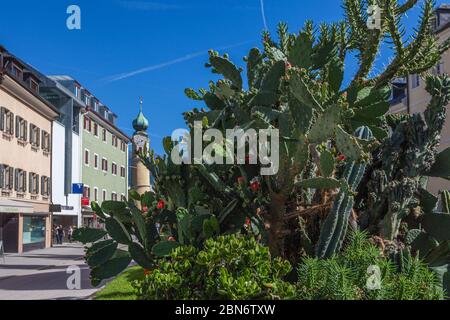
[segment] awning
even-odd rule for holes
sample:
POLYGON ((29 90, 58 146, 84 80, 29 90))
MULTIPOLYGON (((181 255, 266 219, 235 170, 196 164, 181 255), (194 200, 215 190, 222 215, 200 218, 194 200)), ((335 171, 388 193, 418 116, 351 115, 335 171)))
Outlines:
POLYGON ((28 203, 24 202, 9 200, 0 200, 0 213, 34 213, 33 205, 28 203))

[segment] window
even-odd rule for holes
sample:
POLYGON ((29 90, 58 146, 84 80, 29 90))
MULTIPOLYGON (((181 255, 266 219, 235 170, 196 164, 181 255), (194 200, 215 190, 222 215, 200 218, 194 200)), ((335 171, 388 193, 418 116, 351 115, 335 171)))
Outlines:
POLYGON ((91 124, 92 126, 91 119, 87 116, 85 114, 84 119, 84 129, 90 132, 91 132, 91 124))
POLYGON ((10 111, 4 107, 0 107, 0 131, 2 131, 7 134, 12 135, 13 135, 14 131, 14 114, 10 111))
POLYGON ((99 158, 98 154, 94 154, 94 168, 97 169, 98 169, 98 156, 99 158))
POLYGON ((96 201, 97 203, 98 199, 98 188, 96 187, 94 187, 94 201, 96 201))
POLYGON ((80 96, 80 87, 76 85, 75 86, 74 93, 77 98, 81 97, 80 96))
POLYGON ((95 122, 93 127, 94 129, 94 134, 97 138, 99 136, 98 129, 98 124, 96 123, 95 122))
POLYGON ((415 73, 412 77, 413 81, 412 79, 412 88, 416 88, 420 86, 420 75, 416 74, 415 73))
POLYGON ((103 128, 102 131, 102 138, 103 142, 106 142, 107 140, 107 136, 106 129, 103 128))
POLYGON ((13 190, 14 176, 14 170, 12 167, 5 165, 0 165, 0 189, 11 190, 13 190))
POLYGON ((124 194, 121 194, 121 200, 122 202, 127 200, 126 199, 126 198, 124 194))
POLYGON ((16 116, 16 138, 25 142, 27 140, 28 122, 22 118, 18 116, 16 116))
POLYGON ((50 152, 50 148, 51 143, 50 140, 50 134, 47 132, 43 130, 42 131, 42 149, 46 152, 50 152))
POLYGON ((12 72, 13 76, 17 78, 18 79, 22 80, 22 77, 23 73, 21 69, 15 65, 13 65, 12 70, 12 72))
POLYGON ((112 173, 113 175, 117 175, 117 164, 113 162, 112 165, 112 173))
POLYGON ((22 238, 23 240, 23 244, 33 244, 44 243, 46 238, 46 222, 45 217, 39 216, 23 216, 23 234, 22 238))
POLYGON ((105 172, 109 171, 108 170, 108 160, 105 158, 103 158, 102 161, 102 170, 105 172))
POLYGON ((85 149, 84 158, 84 163, 87 167, 89 164, 89 155, 90 157, 89 153, 89 150, 85 149))
POLYGON ((112 192, 111 196, 111 200, 113 201, 117 201, 118 197, 117 199, 117 193, 113 192, 112 192))
POLYGON ((34 124, 30 123, 30 144, 35 147, 39 147, 40 145, 40 129, 36 126, 34 124))
POLYGON ((50 178, 46 176, 42 176, 41 179, 41 195, 45 197, 51 196, 50 195, 50 178))
POLYGON ((27 186, 27 172, 21 169, 15 169, 15 191, 24 193, 27 189, 26 184, 27 186))
POLYGON ((85 97, 84 101, 87 107, 88 105, 89 107, 90 100, 90 96, 86 95, 85 96, 85 97))
POLYGON ((39 93, 39 86, 37 82, 32 79, 30 79, 30 89, 36 93, 39 93))
POLYGON ((112 146, 115 146, 117 149, 118 145, 118 137, 114 135, 112 135, 112 146))
POLYGON ((121 142, 120 148, 122 152, 126 152, 126 149, 127 145, 122 139, 121 142))
POLYGON ((29 192, 34 195, 38 195, 39 193, 39 175, 35 173, 31 172, 29 174, 29 192))
POLYGON ((106 201, 106 198, 107 192, 104 188, 102 191, 102 201, 106 201))
POLYGON ((120 176, 124 178, 125 178, 126 174, 126 170, 124 166, 121 166, 120 171, 120 176))
POLYGON ((91 194, 90 193, 90 187, 88 186, 84 186, 83 191, 83 197, 86 198, 90 199, 91 194))

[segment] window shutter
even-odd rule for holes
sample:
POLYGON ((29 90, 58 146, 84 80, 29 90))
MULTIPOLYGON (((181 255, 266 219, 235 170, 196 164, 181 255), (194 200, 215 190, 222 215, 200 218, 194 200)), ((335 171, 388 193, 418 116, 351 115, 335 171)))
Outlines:
POLYGON ((40 134, 41 130, 38 128, 37 127, 36 141, 37 139, 36 144, 36 146, 39 147, 40 145, 40 134))
POLYGON ((41 182, 40 180, 41 184, 41 195, 44 195, 44 183, 45 177, 43 176, 41 176, 41 182))
POLYGON ((23 181, 22 192, 26 192, 27 190, 27 172, 25 171, 23 171, 23 181))
POLYGON ((0 165, 0 189, 3 188, 4 188, 4 166, 2 165, 0 165))
POLYGON ((5 127, 5 109, 4 107, 0 107, 0 131, 4 131, 5 127))
POLYGON ((31 171, 29 174, 29 193, 33 193, 33 174, 31 171))
POLYGON ((46 133, 43 129, 41 133, 41 138, 42 142, 41 146, 43 150, 46 150, 46 142, 45 133, 46 133))
POLYGON ((9 167, 9 189, 12 190, 14 186, 13 187, 14 179, 14 169, 11 167, 9 167))
POLYGON ((39 175, 36 174, 35 187, 35 193, 38 194, 39 194, 39 175))
POLYGON ((14 134, 14 115, 11 111, 10 113, 9 119, 10 121, 10 133, 11 135, 14 134))
POLYGON ((15 134, 16 138, 19 138, 20 128, 20 119, 17 115, 16 118, 16 136, 15 134))
POLYGON ((14 189, 15 191, 19 191, 19 169, 16 168, 15 170, 14 183, 14 189))
POLYGON ((28 123, 25 119, 24 121, 25 125, 24 126, 24 133, 23 137, 26 142, 27 139, 27 135, 28 137, 27 133, 28 127, 28 123))

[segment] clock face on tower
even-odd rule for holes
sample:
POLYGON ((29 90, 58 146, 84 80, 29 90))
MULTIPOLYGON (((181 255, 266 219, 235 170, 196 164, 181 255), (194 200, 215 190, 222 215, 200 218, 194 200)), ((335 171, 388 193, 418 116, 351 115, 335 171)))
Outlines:
POLYGON ((147 137, 140 135, 136 135, 133 137, 133 141, 135 144, 139 149, 143 149, 146 145, 148 140, 147 137))

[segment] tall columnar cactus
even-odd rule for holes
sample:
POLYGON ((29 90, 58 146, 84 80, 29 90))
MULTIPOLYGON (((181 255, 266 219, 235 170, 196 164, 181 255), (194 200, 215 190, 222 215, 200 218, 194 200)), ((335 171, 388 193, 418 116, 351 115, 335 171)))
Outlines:
POLYGON ((446 114, 445 106, 450 98, 450 79, 446 76, 440 78, 429 75, 426 80, 428 92, 432 95, 432 99, 424 113, 423 118, 420 114, 397 116, 390 116, 387 121, 393 132, 389 138, 385 140, 380 148, 375 154, 375 158, 371 168, 372 172, 365 191, 368 197, 366 202, 367 206, 362 219, 364 227, 375 233, 379 233, 385 239, 392 240, 397 237, 401 221, 409 215, 411 209, 419 205, 420 200, 423 177, 432 176, 448 177, 448 164, 445 160, 448 150, 439 155, 437 149, 446 114))
MULTIPOLYGON (((330 257, 341 249, 348 227, 350 214, 353 209, 354 201, 354 197, 353 193, 358 187, 365 172, 366 167, 366 163, 359 163, 352 161, 345 166, 343 177, 348 185, 341 190, 334 202, 333 207, 323 225, 316 251, 316 255, 321 258, 326 258, 330 257)), ((356 130, 355 135, 357 138, 369 141, 373 139, 372 133, 368 127, 361 127, 356 130)))

